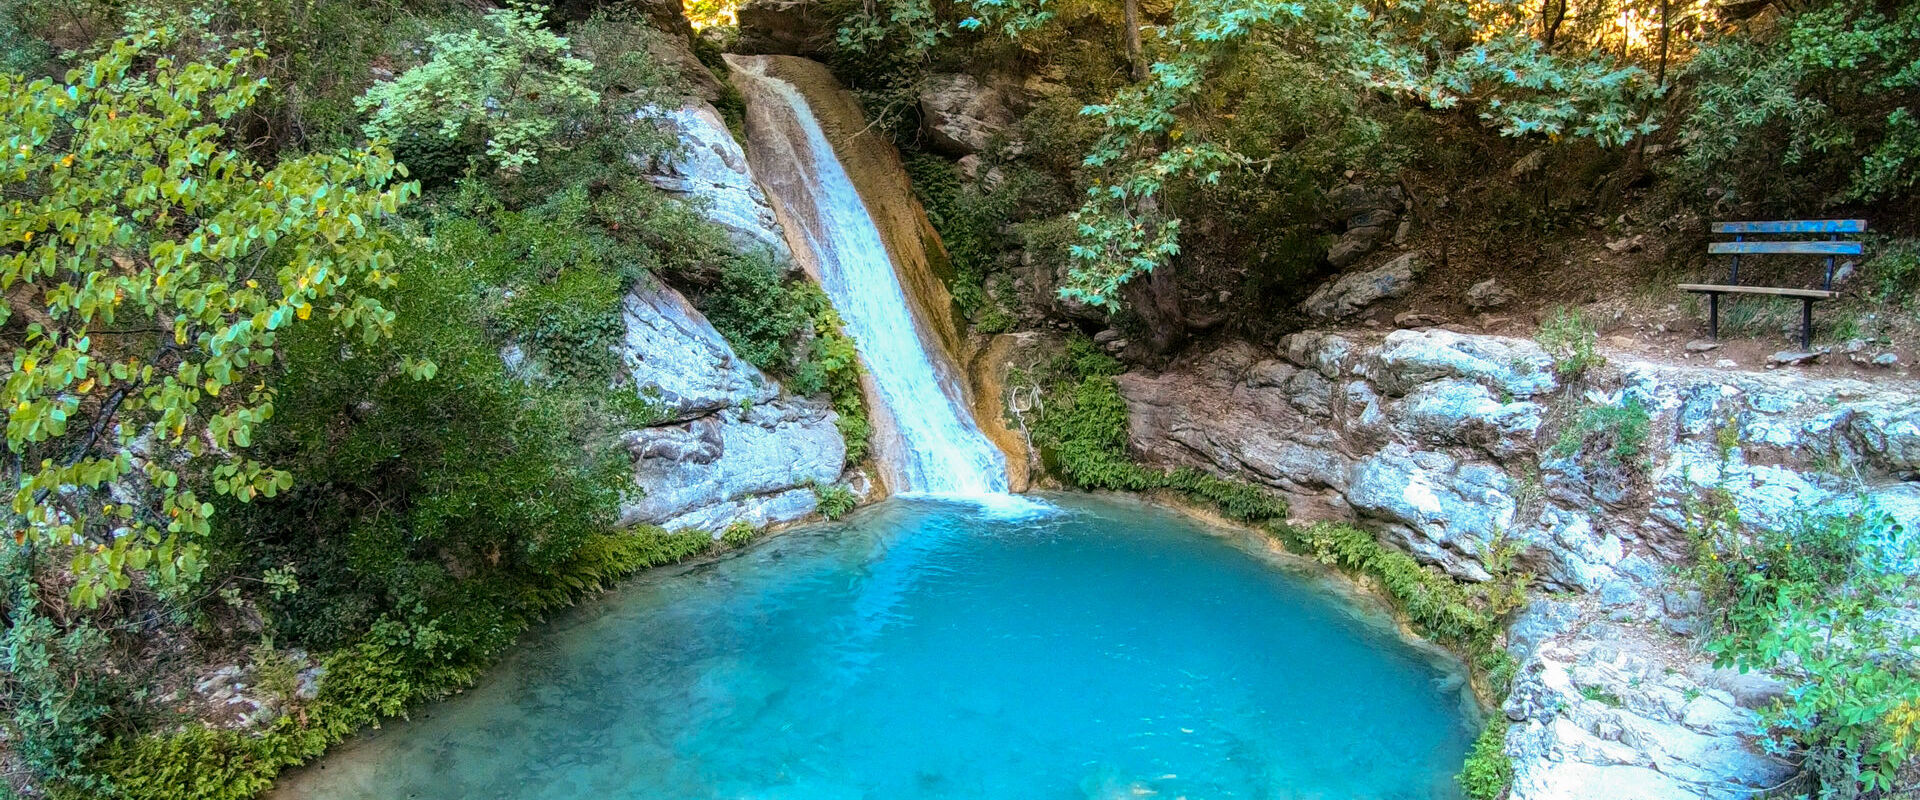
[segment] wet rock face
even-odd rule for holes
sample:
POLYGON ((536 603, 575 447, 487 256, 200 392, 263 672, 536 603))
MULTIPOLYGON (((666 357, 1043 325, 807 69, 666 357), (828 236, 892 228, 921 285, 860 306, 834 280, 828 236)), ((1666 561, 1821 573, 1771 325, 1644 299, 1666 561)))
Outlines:
POLYGON ((1786 526, 1816 508, 1844 511, 1866 501, 1901 519, 1920 519, 1920 384, 1805 377, 1787 372, 1737 373, 1616 358, 1569 396, 1548 355, 1532 341, 1438 330, 1310 331, 1287 336, 1272 351, 1238 342, 1184 361, 1159 374, 1128 373, 1116 379, 1129 408, 1129 448, 1153 465, 1192 467, 1269 486, 1286 495, 1297 520, 1349 520, 1460 580, 1486 580, 1494 545, 1513 549, 1516 566, 1562 597, 1537 599, 1508 629, 1508 645, 1521 670, 1506 704, 1516 799, 1746 797, 1791 775, 1792 767, 1760 755, 1753 742, 1754 713, 1786 688, 1777 679, 1713 671, 1694 642, 1710 615, 1699 592, 1674 578, 1672 567, 1691 557, 1690 516, 1699 498, 1724 491, 1743 520, 1760 527, 1786 526), (1648 411, 1650 430, 1635 462, 1617 462, 1594 452, 1556 453, 1557 436, 1582 408, 1632 400, 1648 411))
POLYGON ((738 519, 757 526, 798 520, 812 514, 818 505, 811 485, 829 485, 839 480, 846 449, 828 402, 785 395, 776 383, 734 354, 722 336, 680 294, 662 285, 640 286, 626 298, 623 315, 627 330, 621 354, 633 386, 657 405, 665 422, 626 433, 621 441, 633 459, 637 493, 621 507, 621 524, 655 524, 669 529, 693 528, 717 533, 738 519))

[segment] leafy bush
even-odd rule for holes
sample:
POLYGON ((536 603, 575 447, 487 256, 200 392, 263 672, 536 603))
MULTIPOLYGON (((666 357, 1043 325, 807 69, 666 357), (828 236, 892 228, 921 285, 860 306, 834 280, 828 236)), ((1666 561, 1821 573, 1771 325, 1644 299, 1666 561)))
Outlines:
POLYGON ((1776 671, 1799 684, 1775 707, 1762 712, 1770 752, 1798 756, 1818 784, 1819 798, 1854 798, 1865 792, 1895 792, 1920 739, 1920 636, 1901 617, 1920 603, 1920 588, 1908 571, 1920 556, 1920 538, 1912 523, 1870 506, 1856 512, 1809 513, 1785 530, 1747 530, 1721 494, 1697 510, 1694 528, 1697 556, 1692 572, 1716 614, 1715 635, 1706 646, 1719 666, 1776 671))
POLYGON ((857 463, 865 456, 871 432, 860 384, 861 368, 855 343, 844 333, 842 321, 821 289, 809 280, 783 277, 771 254, 764 251, 725 260, 717 282, 698 298, 701 310, 740 356, 760 368, 788 380, 788 388, 800 396, 828 392, 838 416, 837 426, 846 442, 848 463, 857 463))
POLYGON ((357 104, 369 117, 365 130, 367 137, 391 142, 417 136, 464 143, 484 151, 497 168, 512 170, 537 162, 542 151, 558 139, 565 119, 590 112, 601 99, 585 80, 594 64, 571 54, 568 40, 542 27, 543 6, 520 4, 487 12, 481 29, 433 34, 427 40, 431 55, 427 62, 370 88, 357 104))
POLYGON ((26 554, 14 550, 0 557, 6 561, 7 625, 0 639, 0 705, 7 713, 3 729, 13 754, 41 781, 97 792, 108 787, 89 767, 93 754, 106 740, 107 724, 113 721, 114 700, 126 690, 105 674, 107 641, 105 633, 90 625, 77 625, 64 633, 40 611, 34 584, 28 579, 26 554))
POLYGON ((1034 444, 1039 448, 1043 465, 1080 488, 1125 491, 1169 490, 1215 509, 1237 521, 1256 523, 1284 519, 1287 509, 1285 501, 1259 486, 1187 468, 1164 471, 1147 468, 1133 461, 1127 453, 1127 409, 1114 378, 1124 367, 1084 338, 1071 339, 1064 352, 1050 363, 1041 379, 1044 399, 1037 414, 1030 421, 1034 444))
POLYGON ((743 520, 738 520, 731 523, 723 530, 720 541, 727 546, 737 548, 752 542, 759 535, 759 531, 751 524, 743 520))
POLYGON ((269 168, 229 145, 226 127, 259 96, 263 81, 250 75, 266 54, 244 46, 221 51, 204 61, 154 57, 194 32, 169 24, 120 37, 61 82, 0 73, 0 117, 13 142, 0 186, 9 203, 0 221, 0 278, 11 298, 0 310, 10 354, 4 394, 9 461, 4 473, 25 540, 50 548, 72 549, 70 597, 88 607, 132 586, 137 573, 162 591, 185 591, 204 569, 200 546, 214 508, 201 493, 246 501, 288 488, 291 475, 247 454, 259 426, 275 414, 274 398, 261 384, 276 356, 278 337, 306 327, 316 311, 335 328, 367 343, 384 336, 394 317, 373 295, 390 282, 381 223, 413 195, 384 151, 364 149, 287 159, 269 168), (145 496, 143 502, 113 502, 108 484, 145 496))
POLYGON ((1511 785, 1513 774, 1511 759, 1505 752, 1505 741, 1509 726, 1503 717, 1497 715, 1488 721, 1477 738, 1456 780, 1470 800, 1500 800, 1511 785))
POLYGON ((1605 364, 1605 359, 1596 352, 1598 334, 1579 310, 1563 306, 1554 306, 1549 312, 1536 335, 1536 340, 1554 360, 1556 372, 1563 378, 1574 379, 1584 374, 1587 370, 1605 364))
POLYGON ((852 510, 858 504, 858 497, 847 487, 838 485, 814 486, 820 512, 829 520, 838 519, 852 510))
MULTIPOLYGON (((503 213, 501 230, 462 217, 443 220, 433 238, 396 247, 397 287, 388 300, 397 314, 392 338, 371 345, 335 335, 295 336, 285 344, 286 372, 276 385, 281 413, 257 443, 300 476, 299 489, 268 501, 230 508, 215 535, 221 551, 245 571, 295 567, 303 589, 295 593, 269 593, 257 599, 289 643, 320 651, 343 646, 388 614, 443 616, 451 624, 472 610, 472 592, 567 561, 584 541, 611 527, 631 475, 611 432, 634 422, 607 382, 585 367, 555 370, 584 376, 532 383, 517 379, 499 357, 500 346, 521 326, 539 322, 495 287, 515 288, 538 307, 541 265, 529 264, 512 246, 526 218, 503 213), (411 362, 437 365, 431 378, 394 367, 411 362)), ((566 266, 553 275, 606 272, 594 262, 548 253, 566 266)), ((618 296, 604 284, 601 297, 580 296, 577 302, 611 314, 618 296)), ((527 347, 532 363, 558 363, 577 354, 545 352, 537 339, 527 347)))
POLYGON ((1590 443, 1599 443, 1605 463, 1620 466, 1644 466, 1643 452, 1650 434, 1651 422, 1648 410, 1635 398, 1627 396, 1619 404, 1591 406, 1583 410, 1577 421, 1564 430, 1551 452, 1553 456, 1563 458, 1578 454, 1590 443))
MULTIPOLYGON (((180 730, 117 739, 106 747, 92 767, 111 789, 105 796, 117 800, 247 800, 266 790, 280 770, 308 761, 353 732, 471 684, 485 664, 544 613, 639 569, 671 563, 710 550, 713 541, 703 532, 672 533, 645 527, 623 532, 594 534, 545 572, 497 584, 472 610, 471 626, 481 622, 492 634, 484 648, 453 648, 440 619, 404 621, 384 617, 361 639, 328 655, 318 697, 295 715, 283 716, 261 735, 189 725, 180 730)), ((71 787, 57 788, 55 797, 79 799, 71 787)))
POLYGON ((1727 189, 1734 204, 1754 204, 1783 213, 1814 212, 1838 203, 1900 199, 1920 180, 1920 121, 1912 111, 1920 86, 1920 3, 1864 4, 1829 0, 1785 11, 1777 24, 1736 32, 1708 44, 1686 70, 1695 83, 1694 102, 1682 125, 1681 137, 1686 146, 1679 168, 1690 186, 1727 189))

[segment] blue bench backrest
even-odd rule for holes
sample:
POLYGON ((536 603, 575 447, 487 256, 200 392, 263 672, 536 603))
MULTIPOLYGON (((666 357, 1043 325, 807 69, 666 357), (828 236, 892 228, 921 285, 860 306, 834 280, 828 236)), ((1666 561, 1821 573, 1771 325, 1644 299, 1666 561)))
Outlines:
POLYGON ((1710 231, 1717 234, 1732 234, 1735 241, 1710 243, 1709 254, 1732 255, 1729 283, 1737 284, 1740 256, 1744 254, 1792 254, 1825 256, 1826 274, 1823 287, 1831 290, 1835 255, 1859 255, 1864 253, 1863 243, 1856 241, 1839 241, 1839 234, 1857 234, 1867 232, 1866 220, 1789 220, 1785 221, 1735 221, 1710 223, 1710 231), (1825 240, 1773 241, 1745 241, 1745 235, 1824 235, 1825 240))

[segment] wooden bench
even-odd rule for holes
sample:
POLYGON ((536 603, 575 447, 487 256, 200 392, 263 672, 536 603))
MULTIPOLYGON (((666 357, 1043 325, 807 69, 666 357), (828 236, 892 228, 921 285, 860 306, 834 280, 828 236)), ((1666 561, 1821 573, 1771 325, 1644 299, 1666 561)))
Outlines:
POLYGON ((1710 229, 1714 234, 1732 234, 1734 241, 1710 243, 1709 254, 1732 256, 1727 284, 1678 284, 1680 290, 1709 295, 1709 334, 1717 341, 1719 302, 1721 294, 1738 294, 1798 298, 1802 305, 1801 348, 1811 348, 1812 305, 1815 301, 1838 298, 1840 293, 1832 289, 1836 255, 1861 255, 1865 249, 1860 241, 1840 241, 1840 235, 1865 233, 1867 226, 1865 220, 1797 220, 1789 221, 1712 222, 1710 229), (1821 290, 1738 285, 1741 256, 1751 254, 1821 255, 1825 257, 1825 275, 1821 290), (1747 241, 1748 235, 1790 235, 1813 236, 1826 235, 1826 240, 1775 240, 1747 241))

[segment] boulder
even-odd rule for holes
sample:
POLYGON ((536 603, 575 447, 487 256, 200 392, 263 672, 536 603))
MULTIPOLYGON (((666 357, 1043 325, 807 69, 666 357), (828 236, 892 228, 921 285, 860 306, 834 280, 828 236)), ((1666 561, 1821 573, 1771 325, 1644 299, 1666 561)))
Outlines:
POLYGON ((652 401, 668 420, 684 421, 728 407, 769 401, 779 394, 779 386, 751 364, 737 357, 722 335, 679 293, 658 283, 636 287, 623 301, 624 341, 620 352, 633 388, 652 401))
POLYGON ((1423 382, 1447 378, 1459 378, 1477 382, 1504 396, 1524 399, 1551 392, 1558 387, 1552 358, 1535 342, 1505 337, 1470 335, 1439 329, 1393 331, 1374 355, 1371 366, 1373 381, 1389 394, 1404 394, 1423 382))
POLYGON ((835 20, 825 4, 808 0, 748 0, 737 7, 736 16, 740 33, 734 51, 745 54, 812 56, 822 56, 836 39, 835 20))
POLYGON ((627 296, 622 309, 626 332, 620 352, 633 388, 655 405, 666 422, 625 433, 621 442, 632 457, 636 494, 621 503, 621 525, 652 524, 717 532, 736 520, 759 526, 798 520, 814 512, 817 502, 811 487, 837 481, 845 458, 845 443, 835 424, 838 417, 827 402, 783 395, 778 384, 736 355, 719 332, 678 293, 656 283, 643 283, 627 296))
POLYGON ((1330 248, 1327 255, 1328 263, 1337 269, 1343 269, 1355 263, 1376 249, 1391 236, 1391 231, 1385 226, 1362 226, 1349 229, 1340 236, 1330 248))
POLYGON ((1427 257, 1423 251, 1414 251, 1400 256, 1375 269, 1344 275, 1318 289, 1302 305, 1302 310, 1316 319, 1332 321, 1350 318, 1368 306, 1381 300, 1400 297, 1412 291, 1416 278, 1427 267, 1427 257))
POLYGON ((993 137, 1004 135, 1015 122, 1015 99, 1002 87, 984 85, 974 76, 962 73, 942 73, 929 76, 922 85, 918 100, 922 118, 922 130, 931 146, 938 151, 956 157, 973 155, 985 151, 993 137))
POLYGON ((1345 498, 1357 512, 1380 523, 1383 532, 1401 548, 1459 578, 1481 582, 1491 576, 1480 561, 1489 543, 1504 531, 1512 530, 1516 511, 1511 479, 1497 466, 1459 462, 1442 452, 1415 451, 1396 443, 1354 465, 1345 498))
POLYGON ((817 506, 811 485, 830 485, 840 476, 845 456, 845 444, 835 424, 837 416, 826 401, 785 397, 746 408, 730 407, 680 424, 651 427, 628 433, 623 443, 634 458, 635 481, 644 494, 621 503, 621 524, 649 523, 670 529, 691 528, 717 533, 734 521, 745 521, 756 527, 798 519, 812 513, 817 506))

